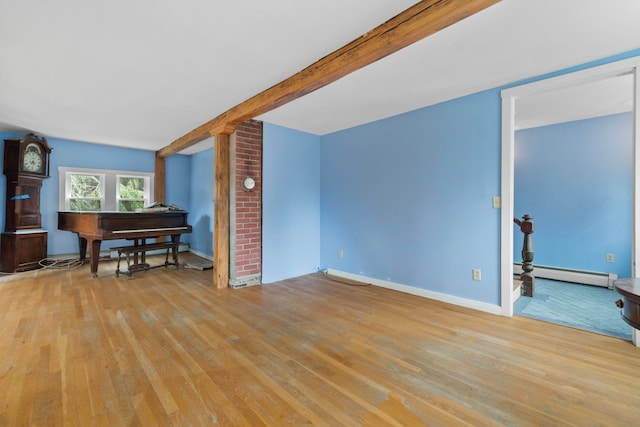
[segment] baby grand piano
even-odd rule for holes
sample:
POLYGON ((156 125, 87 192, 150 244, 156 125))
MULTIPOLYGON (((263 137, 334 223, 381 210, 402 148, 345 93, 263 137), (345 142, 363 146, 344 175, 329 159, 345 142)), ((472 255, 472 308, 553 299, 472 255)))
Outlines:
POLYGON ((88 244, 91 272, 93 277, 97 277, 98 264, 101 242, 105 240, 112 240, 123 239, 136 240, 166 236, 170 236, 173 242, 179 242, 181 233, 191 233, 192 227, 187 224, 187 212, 181 211, 121 212, 83 212, 61 211, 58 214, 58 229, 74 232, 79 236, 80 260, 86 259, 86 250, 88 244))

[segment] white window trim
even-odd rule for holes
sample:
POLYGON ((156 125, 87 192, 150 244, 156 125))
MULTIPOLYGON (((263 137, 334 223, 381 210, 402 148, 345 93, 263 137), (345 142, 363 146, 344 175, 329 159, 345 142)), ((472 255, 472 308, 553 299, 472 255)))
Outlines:
POLYGON ((154 173, 116 170, 97 169, 66 167, 58 167, 59 177, 59 211, 70 211, 70 206, 69 199, 71 194, 70 181, 71 174, 77 174, 98 175, 103 177, 104 199, 101 200, 102 211, 118 211, 119 202, 119 194, 118 187, 119 177, 136 177, 145 178, 147 185, 145 189, 145 204, 151 203, 154 199, 155 195, 154 186, 154 173))

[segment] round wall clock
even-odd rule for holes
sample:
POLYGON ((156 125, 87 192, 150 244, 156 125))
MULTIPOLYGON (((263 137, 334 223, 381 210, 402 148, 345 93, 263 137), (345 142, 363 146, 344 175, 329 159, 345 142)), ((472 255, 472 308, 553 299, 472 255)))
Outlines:
POLYGON ((255 183, 254 179, 250 177, 246 177, 243 182, 244 187, 249 190, 253 189, 255 187, 255 183))

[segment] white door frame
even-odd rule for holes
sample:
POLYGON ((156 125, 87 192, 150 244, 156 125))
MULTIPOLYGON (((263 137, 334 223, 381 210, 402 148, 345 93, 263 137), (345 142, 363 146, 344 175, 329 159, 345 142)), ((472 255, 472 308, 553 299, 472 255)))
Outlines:
POLYGON ((515 124, 515 108, 517 99, 523 97, 622 75, 630 74, 634 75, 633 130, 633 173, 634 179, 633 190, 632 263, 632 277, 639 277, 640 267, 640 179, 639 175, 640 159, 640 152, 638 148, 640 127, 640 109, 636 107, 640 104, 640 57, 635 57, 523 85, 502 90, 502 149, 501 172, 501 197, 502 201, 501 220, 501 315, 512 317, 513 313, 513 288, 514 194, 514 146, 515 124))

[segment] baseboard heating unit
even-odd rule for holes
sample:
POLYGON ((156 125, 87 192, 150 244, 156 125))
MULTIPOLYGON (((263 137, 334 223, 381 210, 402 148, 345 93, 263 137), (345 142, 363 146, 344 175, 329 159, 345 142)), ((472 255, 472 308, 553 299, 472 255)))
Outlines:
MULTIPOLYGON (((618 279, 618 274, 599 272, 565 269, 556 267, 542 266, 534 265, 533 276, 537 277, 568 282, 584 284, 612 288, 614 281, 618 279)), ((521 263, 514 263, 514 274, 519 275, 522 273, 521 263)))

